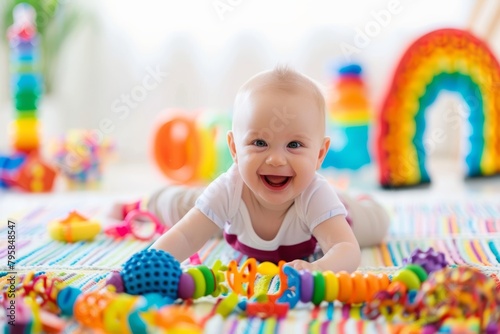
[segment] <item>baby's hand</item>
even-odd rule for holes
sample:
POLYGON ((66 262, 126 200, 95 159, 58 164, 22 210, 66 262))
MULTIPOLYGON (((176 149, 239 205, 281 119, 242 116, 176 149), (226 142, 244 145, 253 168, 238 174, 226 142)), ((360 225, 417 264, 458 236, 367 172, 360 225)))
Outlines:
POLYGON ((297 271, 304 270, 311 272, 314 271, 321 271, 321 270, 314 262, 312 263, 302 260, 293 260, 295 261, 288 262, 286 265, 290 266, 297 270, 297 271))

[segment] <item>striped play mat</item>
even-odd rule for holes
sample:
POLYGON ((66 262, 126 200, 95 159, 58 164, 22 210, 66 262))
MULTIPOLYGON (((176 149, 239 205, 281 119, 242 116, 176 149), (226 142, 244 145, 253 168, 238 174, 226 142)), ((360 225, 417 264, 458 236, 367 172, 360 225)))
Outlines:
MULTIPOLYGON (((414 199, 409 200, 401 196, 387 196, 380 199, 391 215, 392 223, 386 242, 380 246, 363 249, 360 271, 394 273, 414 250, 431 248, 444 254, 449 264, 472 266, 488 274, 500 274, 500 198, 491 197, 442 200, 414 199)), ((53 220, 63 218, 73 209, 85 216, 99 219, 103 225, 109 224, 105 215, 117 198, 112 196, 75 194, 63 197, 35 198, 26 205, 26 201, 2 205, 0 235, 7 236, 7 218, 16 222, 16 272, 21 279, 29 272, 33 272, 62 280, 67 284, 88 291, 102 289, 110 271, 117 270, 134 254, 148 247, 150 243, 131 239, 115 240, 100 233, 93 242, 79 242, 68 244, 50 239, 46 225, 53 220)), ((246 318, 236 315, 229 316, 221 323, 215 319, 206 321, 206 332, 249 333, 333 333, 382 333, 397 330, 397 326, 389 323, 362 319, 358 308, 330 304, 319 308, 305 305, 290 312, 285 319, 278 320, 272 319, 246 318)), ((227 264, 233 259, 242 264, 247 258, 218 239, 212 239, 199 252, 200 260, 209 267, 218 259, 227 264)), ((0 240, 0 270, 3 274, 0 283, 4 288, 6 284, 5 274, 10 271, 7 264, 8 239, 3 236, 0 240)), ((200 314, 209 314, 215 306, 209 302, 199 302, 192 307, 200 314)), ((67 333, 77 330, 78 325, 73 322, 68 325, 67 333)))

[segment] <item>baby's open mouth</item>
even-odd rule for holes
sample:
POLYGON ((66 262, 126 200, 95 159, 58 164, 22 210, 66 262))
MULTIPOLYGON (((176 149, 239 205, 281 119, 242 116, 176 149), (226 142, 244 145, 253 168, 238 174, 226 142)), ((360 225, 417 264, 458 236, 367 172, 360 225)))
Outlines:
POLYGON ((288 176, 268 175, 261 175, 262 180, 269 186, 274 189, 279 189, 283 188, 288 184, 291 179, 292 178, 288 176))

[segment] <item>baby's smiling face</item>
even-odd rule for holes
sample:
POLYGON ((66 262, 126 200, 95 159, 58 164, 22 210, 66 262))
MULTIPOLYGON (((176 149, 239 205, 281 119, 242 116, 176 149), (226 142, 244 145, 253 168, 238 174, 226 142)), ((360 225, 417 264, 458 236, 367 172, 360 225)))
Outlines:
POLYGON ((302 87, 289 87, 285 90, 281 87, 266 86, 253 91, 236 107, 233 122, 233 130, 228 135, 228 141, 232 156, 246 185, 261 204, 267 207, 288 207, 299 194, 311 183, 316 171, 320 167, 329 147, 329 139, 324 137, 325 126, 324 113, 311 91, 302 87))

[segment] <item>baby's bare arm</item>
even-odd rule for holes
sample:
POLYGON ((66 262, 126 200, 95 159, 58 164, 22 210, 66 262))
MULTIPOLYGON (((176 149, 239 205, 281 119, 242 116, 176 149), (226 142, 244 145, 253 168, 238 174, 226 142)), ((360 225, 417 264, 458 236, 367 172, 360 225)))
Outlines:
POLYGON ((288 264, 298 270, 304 269, 311 271, 315 270, 324 271, 330 270, 334 272, 345 271, 352 272, 358 269, 361 259, 361 253, 359 245, 351 229, 344 216, 339 215, 331 218, 325 221, 319 225, 313 230, 313 234, 317 240, 325 256, 312 263, 300 260, 293 261, 288 264))
POLYGON ((196 208, 192 208, 183 218, 159 238, 150 248, 160 249, 168 252, 174 256, 178 261, 182 262, 200 249, 210 237, 212 237, 220 228, 196 208))

